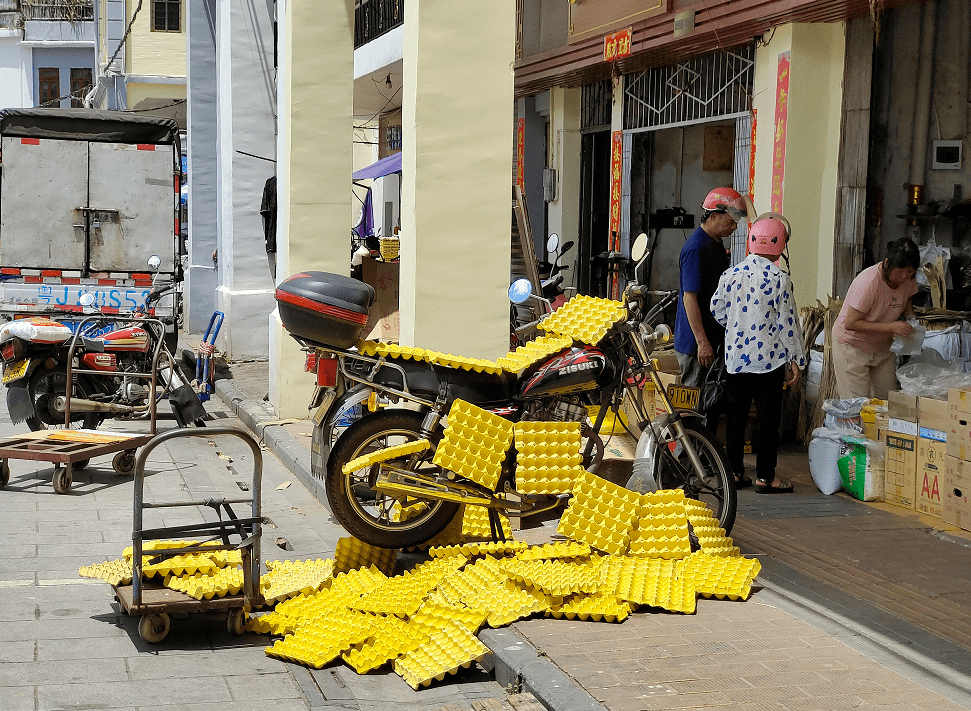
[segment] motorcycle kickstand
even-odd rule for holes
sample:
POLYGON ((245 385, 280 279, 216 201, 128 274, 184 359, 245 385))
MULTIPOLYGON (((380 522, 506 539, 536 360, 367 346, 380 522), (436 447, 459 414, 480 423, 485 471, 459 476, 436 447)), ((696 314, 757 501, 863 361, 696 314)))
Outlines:
POLYGON ((494 508, 489 507, 488 510, 488 514, 493 541, 506 542, 507 540, 503 531, 498 511, 494 508))

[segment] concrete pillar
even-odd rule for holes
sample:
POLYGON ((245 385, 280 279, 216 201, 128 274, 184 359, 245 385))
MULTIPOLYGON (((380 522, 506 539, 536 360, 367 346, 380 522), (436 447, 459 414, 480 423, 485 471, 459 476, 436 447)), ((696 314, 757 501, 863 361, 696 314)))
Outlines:
POLYGON ((792 276, 799 305, 811 305, 817 298, 825 302, 832 285, 839 150, 841 129, 842 86, 845 49, 845 23, 818 23, 785 25, 777 28, 769 44, 757 50, 753 106, 757 109, 756 164, 754 203, 759 213, 771 210, 774 171, 784 170, 782 211, 791 223, 793 234, 789 246, 792 276), (789 64, 784 163, 780 166, 774 161, 776 100, 779 56, 788 51, 789 64))
POLYGON ((218 340, 219 347, 229 358, 266 358, 268 352, 267 317, 274 308, 273 283, 267 265, 260 207, 264 181, 275 173, 275 88, 273 84, 273 27, 272 6, 263 0, 223 0, 217 3, 217 199, 219 247, 217 264, 219 285, 216 291, 217 308, 227 315, 218 340))
MULTIPOLYGON (((353 43, 354 1, 312 3, 294 0, 279 0, 278 5, 278 166, 278 249, 277 282, 300 270, 316 270, 347 274, 349 270, 349 243, 352 159, 352 128, 354 57, 353 43)), ((282 417, 305 415, 314 382, 312 376, 303 372, 304 358, 295 341, 286 334, 276 309, 270 315, 270 402, 282 417)))
POLYGON ((188 311, 187 329, 191 334, 203 333, 216 306, 215 293, 218 282, 212 254, 217 245, 217 206, 218 185, 216 173, 216 98, 212 88, 216 82, 216 0, 200 0, 187 6, 187 57, 188 189, 188 264, 186 271, 186 307, 188 311))
POLYGON ((479 0, 463 3, 458 13, 454 2, 443 0, 406 0, 403 63, 403 166, 400 303, 401 343, 473 357, 495 359, 509 350, 509 325, 507 293, 510 272, 511 178, 513 99, 513 62, 515 54, 515 0, 479 0))
MULTIPOLYGON (((561 243, 571 240, 575 242, 574 248, 564 257, 561 263, 575 265, 579 251, 579 210, 581 141, 580 126, 581 88, 552 87, 550 91, 550 165, 558 172, 555 199, 548 204, 547 220, 549 232, 559 234, 561 243)), ((565 285, 576 286, 577 268, 572 268, 565 273, 565 285)))

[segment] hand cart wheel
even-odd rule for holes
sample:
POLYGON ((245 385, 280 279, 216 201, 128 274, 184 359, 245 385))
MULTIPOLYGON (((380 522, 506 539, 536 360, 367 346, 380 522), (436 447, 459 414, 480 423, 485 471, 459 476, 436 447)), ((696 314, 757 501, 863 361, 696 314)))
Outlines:
POLYGON ((90 459, 80 459, 82 460, 77 460, 72 463, 72 468, 75 470, 85 469, 90 462, 90 459))
POLYGON ((116 454, 112 460, 112 466, 115 472, 120 475, 125 475, 130 474, 134 471, 136 460, 134 450, 126 450, 116 454))
POLYGON ((53 478, 53 487, 55 492, 59 494, 66 494, 70 492, 72 486, 73 478, 71 464, 66 465, 59 465, 55 466, 53 478))
POLYGON ((167 613, 163 613, 148 614, 141 617, 138 626, 138 632, 141 639, 149 643, 157 643, 163 640, 167 635, 171 627, 170 617, 167 613))
POLYGON ((10 467, 7 459, 2 459, 4 460, 0 460, 0 488, 4 488, 9 482, 10 476, 10 467))
POLYGON ((241 636, 245 631, 245 626, 247 619, 247 615, 242 608, 233 608, 228 611, 227 618, 227 630, 231 636, 241 636))

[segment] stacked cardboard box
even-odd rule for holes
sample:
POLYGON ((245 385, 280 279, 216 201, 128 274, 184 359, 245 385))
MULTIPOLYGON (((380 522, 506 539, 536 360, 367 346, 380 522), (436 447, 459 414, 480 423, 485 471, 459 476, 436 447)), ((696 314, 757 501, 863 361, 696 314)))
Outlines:
POLYGON ((950 427, 949 402, 920 396, 918 403, 919 417, 918 425, 917 468, 915 499, 915 507, 918 512, 940 518, 942 517, 942 501, 941 494, 945 476, 945 468, 946 444, 950 427))
POLYGON ((941 494, 942 504, 942 518, 947 522, 967 530, 971 530, 971 388, 950 388, 948 397, 949 417, 946 464, 941 494))
POLYGON ((885 500, 889 503, 909 509, 915 509, 917 464, 918 419, 918 398, 899 391, 888 393, 888 428, 886 436, 885 491, 885 500))

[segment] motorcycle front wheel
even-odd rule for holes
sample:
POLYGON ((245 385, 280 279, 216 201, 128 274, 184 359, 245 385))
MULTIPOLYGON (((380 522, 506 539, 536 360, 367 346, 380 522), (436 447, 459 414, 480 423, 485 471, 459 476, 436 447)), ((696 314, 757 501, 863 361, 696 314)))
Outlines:
MULTIPOLYGON (((28 385, 28 393, 34 408, 34 415, 27 418, 26 423, 33 432, 48 429, 65 429, 64 414, 54 410, 54 398, 66 395, 66 371, 40 368, 31 375, 28 385)), ((70 428, 96 429, 102 420, 98 413, 72 413, 70 428)), ((84 377, 79 375, 72 391, 72 398, 87 398, 95 391, 84 377)))
MULTIPOLYGON (((426 542, 446 527, 458 512, 459 503, 417 497, 395 497, 375 491, 369 484, 372 466, 343 474, 343 465, 358 457, 391 446, 421 439, 422 416, 416 412, 404 410, 390 410, 367 416, 351 425, 336 442, 327 463, 326 492, 331 509, 338 521, 351 535, 368 544, 384 548, 406 548, 426 542)), ((421 453, 419 463, 411 470, 417 473, 438 474, 441 470, 432 463, 435 441, 431 448, 421 453)), ((406 469, 414 454, 385 463, 406 469)))
POLYGON ((666 427, 658 447, 664 447, 668 454, 660 450, 656 457, 655 480, 662 489, 682 489, 687 497, 699 500, 710 508, 722 528, 729 534, 735 522, 737 505, 737 494, 734 476, 724 450, 710 430, 694 420, 683 419, 682 424, 702 464, 703 473, 696 472, 683 445, 672 438, 666 427))

